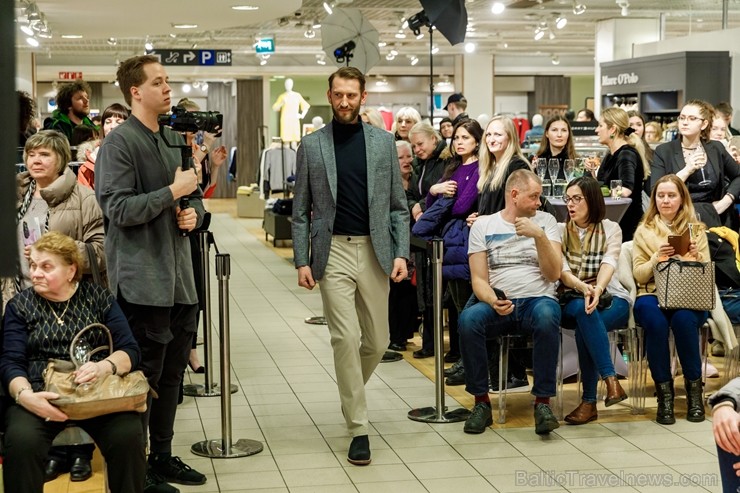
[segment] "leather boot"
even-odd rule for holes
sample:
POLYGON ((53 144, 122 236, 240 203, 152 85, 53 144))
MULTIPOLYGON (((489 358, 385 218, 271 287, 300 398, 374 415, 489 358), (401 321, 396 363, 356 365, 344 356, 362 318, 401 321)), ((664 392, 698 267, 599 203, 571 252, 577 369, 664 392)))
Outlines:
POLYGON ((624 400, 628 397, 626 393, 621 386, 617 377, 615 376, 611 376, 604 379, 606 385, 606 389, 605 406, 608 407, 613 405, 624 400))
POLYGON ((705 410, 703 401, 702 390, 703 388, 701 378, 692 381, 684 379, 687 398, 687 420, 691 422, 702 422, 705 418, 705 410))
POLYGON ((597 419, 598 415, 597 414, 596 403, 582 401, 577 408, 565 417, 564 419, 567 423, 575 425, 581 425, 597 419))
POLYGON ((656 390, 658 407, 656 417, 656 422, 660 424, 675 424, 674 407, 674 395, 673 380, 661 383, 656 383, 656 390))

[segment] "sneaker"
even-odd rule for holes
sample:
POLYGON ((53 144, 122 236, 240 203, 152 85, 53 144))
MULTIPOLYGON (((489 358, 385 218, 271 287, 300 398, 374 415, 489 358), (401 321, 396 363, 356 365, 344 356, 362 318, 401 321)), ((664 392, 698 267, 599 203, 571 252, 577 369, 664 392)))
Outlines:
POLYGON ((166 482, 170 482, 187 485, 203 485, 206 481, 206 476, 187 465, 178 456, 171 456, 163 458, 159 458, 153 454, 149 458, 149 463, 150 469, 160 475, 166 482))
POLYGON ((475 434, 480 434, 485 432, 486 428, 491 426, 493 424, 492 409, 490 403, 478 402, 475 405, 465 423, 464 428, 464 433, 475 434))
POLYGON ((451 367, 445 369, 443 373, 444 373, 444 376, 448 377, 454 374, 459 372, 463 367, 463 363, 461 358, 458 361, 454 363, 451 367))
POLYGON ((371 455, 368 436, 366 435, 353 437, 348 454, 348 462, 354 465, 363 466, 371 463, 371 455))
POLYGON ((554 415, 549 405, 542 403, 537 403, 534 408, 535 430, 535 434, 542 435, 548 434, 555 429, 559 428, 560 424, 554 415))
POLYGON ((180 493, 180 490, 168 484, 163 477, 150 468, 146 474, 145 480, 144 493, 180 493))
MULTIPOLYGON (((507 393, 522 393, 530 391, 530 387, 529 382, 526 378, 520 379, 510 374, 505 384, 507 393)), ((499 384, 498 379, 490 381, 490 385, 489 392, 495 394, 499 393, 499 384)))

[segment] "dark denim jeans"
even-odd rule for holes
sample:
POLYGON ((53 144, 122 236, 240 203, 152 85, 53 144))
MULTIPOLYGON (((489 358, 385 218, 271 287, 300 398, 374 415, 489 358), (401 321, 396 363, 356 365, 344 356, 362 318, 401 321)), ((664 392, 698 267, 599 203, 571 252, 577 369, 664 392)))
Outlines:
POLYGON ((718 456, 720 472, 722 483, 722 489, 723 493, 735 493, 740 492, 740 477, 737 476, 733 466, 735 463, 740 462, 740 457, 725 451, 717 445, 718 456))
POLYGON ((561 314, 560 306, 555 299, 547 297, 513 299, 514 310, 510 315, 500 316, 489 304, 481 302, 466 307, 459 317, 460 348, 465 368, 466 390, 475 396, 488 394, 488 361, 485 341, 506 334, 517 334, 532 335, 534 344, 533 355, 534 383, 532 394, 538 397, 550 397, 556 395, 556 370, 559 348, 559 329, 561 314))
POLYGON ((724 310, 733 324, 740 324, 740 290, 736 289, 719 290, 720 297, 724 310))
POLYGON ((598 310, 586 315, 584 299, 574 299, 565 306, 562 313, 563 327, 575 330, 575 336, 578 353, 579 366, 581 371, 583 391, 583 401, 590 402, 596 402, 598 377, 604 378, 616 375, 609 348, 607 332, 626 326, 629 316, 629 303, 622 298, 614 297, 612 304, 608 309, 598 310))
POLYGON ((637 323, 643 327, 645 336, 645 346, 649 365, 653 379, 657 383, 664 383, 672 380, 670 364, 669 335, 669 330, 673 331, 676 349, 685 378, 689 380, 696 380, 701 378, 701 360, 698 335, 700 327, 706 322, 708 315, 706 311, 684 310, 666 310, 659 307, 657 297, 652 295, 645 295, 637 298, 634 307, 634 316, 637 323))

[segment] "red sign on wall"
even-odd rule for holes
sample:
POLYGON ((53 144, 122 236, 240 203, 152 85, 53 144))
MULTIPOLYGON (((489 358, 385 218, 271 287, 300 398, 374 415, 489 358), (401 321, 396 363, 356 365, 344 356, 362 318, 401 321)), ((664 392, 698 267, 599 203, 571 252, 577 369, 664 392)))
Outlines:
POLYGON ((73 80, 82 79, 83 77, 83 73, 81 72, 77 72, 65 71, 63 72, 59 72, 58 75, 58 79, 63 80, 73 80))

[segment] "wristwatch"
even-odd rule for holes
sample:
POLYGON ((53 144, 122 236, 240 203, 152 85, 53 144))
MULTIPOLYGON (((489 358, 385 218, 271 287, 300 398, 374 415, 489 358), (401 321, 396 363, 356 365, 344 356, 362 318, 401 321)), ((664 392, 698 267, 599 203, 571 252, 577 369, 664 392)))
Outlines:
POLYGON ((208 154, 208 148, 205 144, 201 144, 199 148, 199 150, 205 154, 208 154))

